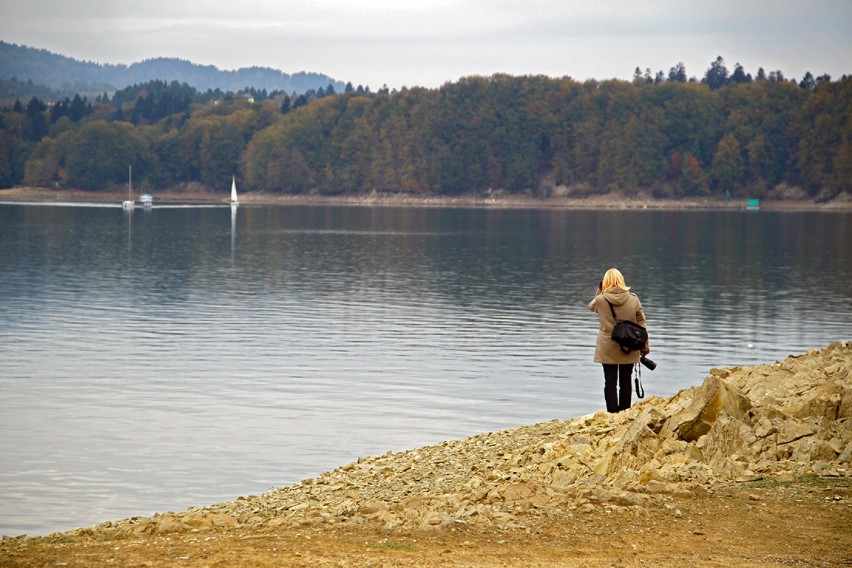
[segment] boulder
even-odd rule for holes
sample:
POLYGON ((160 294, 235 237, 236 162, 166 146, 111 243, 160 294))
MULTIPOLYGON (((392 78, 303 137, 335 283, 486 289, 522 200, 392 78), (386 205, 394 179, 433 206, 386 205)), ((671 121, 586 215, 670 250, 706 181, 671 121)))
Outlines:
POLYGON ((695 441, 708 432, 721 412, 737 418, 743 418, 751 407, 751 402, 737 390, 715 375, 710 375, 705 379, 701 388, 695 392, 691 402, 687 407, 668 418, 663 424, 663 428, 676 434, 679 438, 688 442, 695 441))

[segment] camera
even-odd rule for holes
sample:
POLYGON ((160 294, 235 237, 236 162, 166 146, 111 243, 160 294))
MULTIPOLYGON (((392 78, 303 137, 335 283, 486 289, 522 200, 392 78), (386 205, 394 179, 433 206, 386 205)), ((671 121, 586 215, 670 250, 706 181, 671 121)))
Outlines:
POLYGON ((652 371, 656 369, 657 365, 654 361, 647 358, 643 355, 640 355, 640 363, 650 370, 652 371))

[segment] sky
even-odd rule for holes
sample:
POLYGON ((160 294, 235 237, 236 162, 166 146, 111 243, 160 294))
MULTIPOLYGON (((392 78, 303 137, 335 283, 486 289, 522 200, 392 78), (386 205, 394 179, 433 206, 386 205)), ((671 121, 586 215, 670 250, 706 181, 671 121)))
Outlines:
POLYGON ((808 71, 836 79, 852 73, 852 0, 389 0, 13 0, 0 0, 0 40, 99 63, 127 64, 157 57, 175 57, 224 69, 264 65, 290 73, 305 71, 323 73, 337 80, 375 88, 437 87, 465 76, 493 74, 567 76, 580 80, 631 79, 636 68, 667 73, 677 62, 684 62, 688 75, 700 78, 720 55, 731 72, 737 62, 755 76, 759 67, 799 79, 808 71))

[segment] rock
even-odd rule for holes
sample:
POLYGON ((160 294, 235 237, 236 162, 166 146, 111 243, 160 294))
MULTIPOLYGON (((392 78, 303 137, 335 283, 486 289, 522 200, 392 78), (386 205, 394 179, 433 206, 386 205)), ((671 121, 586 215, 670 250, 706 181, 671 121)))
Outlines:
POLYGON ((628 507, 645 507, 649 501, 649 496, 622 491, 618 491, 609 496, 608 501, 616 505, 628 507))
POLYGON ((551 485, 553 488, 559 491, 566 491, 575 483, 578 478, 578 475, 570 471, 558 470, 553 475, 551 485))
POLYGON ((156 534, 167 534, 171 533, 184 532, 191 529, 192 527, 185 523, 175 515, 171 514, 166 514, 161 517, 156 524, 151 527, 151 533, 156 534))
POLYGON ((663 425, 664 428, 677 434, 680 439, 691 442, 696 440, 708 432, 722 411, 734 417, 741 418, 751 407, 751 402, 734 388, 723 382, 720 378, 711 375, 706 378, 701 388, 695 394, 689 406, 682 411, 667 419, 663 425))
POLYGON ((791 418, 787 422, 782 425, 777 436, 777 444, 779 445, 788 444, 807 436, 811 436, 816 432, 816 428, 810 424, 800 422, 791 418))

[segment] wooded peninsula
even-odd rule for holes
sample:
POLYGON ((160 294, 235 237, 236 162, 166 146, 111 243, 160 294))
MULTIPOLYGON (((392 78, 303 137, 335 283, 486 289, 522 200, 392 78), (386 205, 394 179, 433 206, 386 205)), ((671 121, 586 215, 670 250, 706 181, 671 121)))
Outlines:
POLYGON ((852 190, 852 78, 806 77, 800 82, 785 80, 780 73, 749 75, 739 66, 729 74, 720 56, 701 80, 687 80, 681 65, 665 76, 637 73, 633 81, 498 75, 467 77, 436 89, 416 88, 373 91, 348 84, 340 94, 332 86, 297 95, 251 89, 237 93, 201 92, 183 82, 150 81, 90 99, 79 96, 49 103, 36 97, 0 108, 0 188, 27 186, 105 191, 128 185, 128 166, 132 166, 134 185, 153 191, 195 182, 225 193, 234 174, 242 191, 288 194, 339 195, 384 192, 415 195, 458 195, 462 193, 578 197, 608 194, 629 196, 641 191, 659 198, 700 197, 797 197, 825 201, 852 190))

